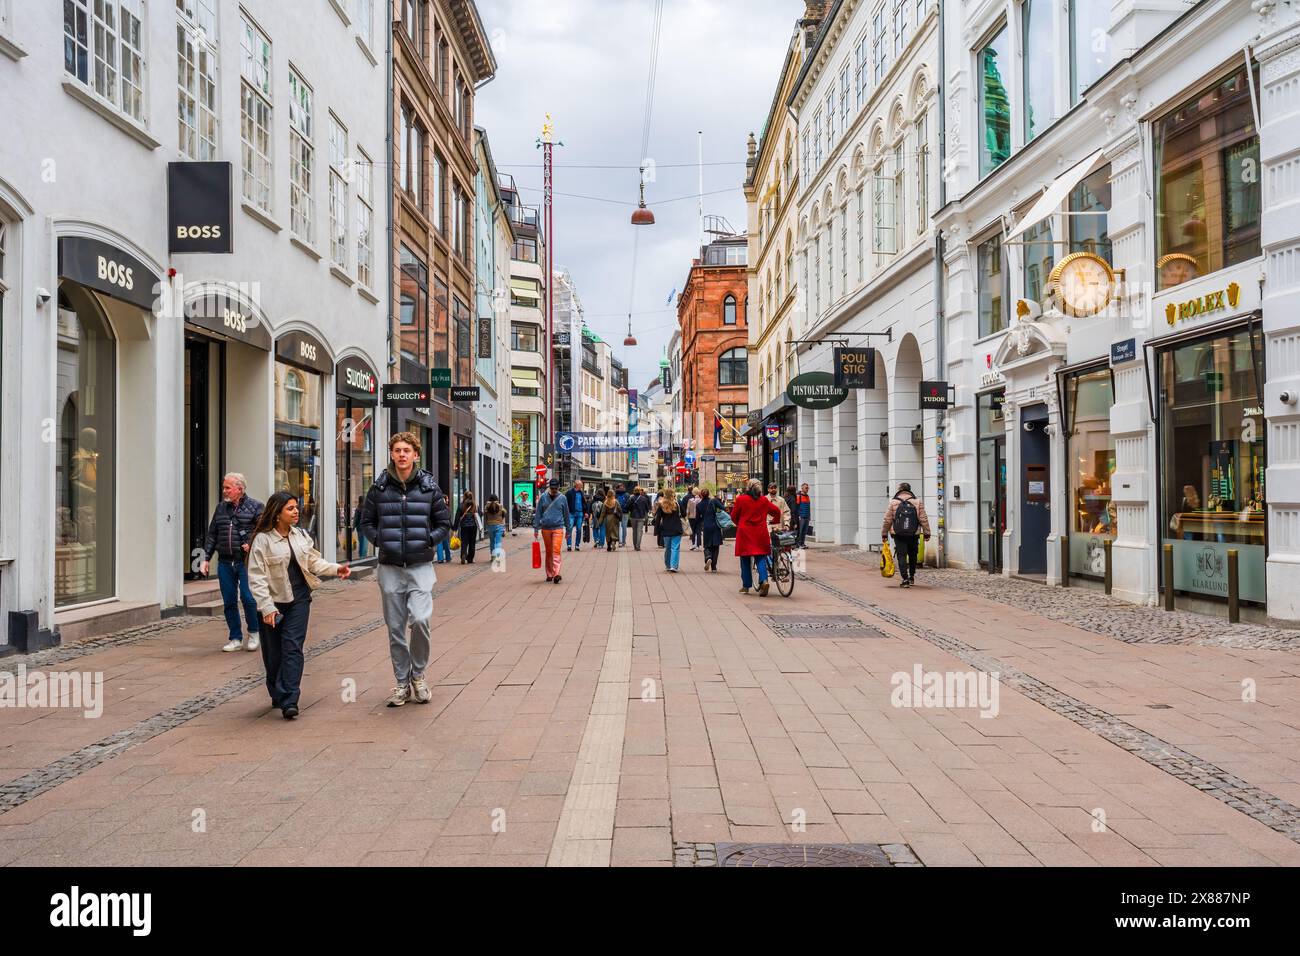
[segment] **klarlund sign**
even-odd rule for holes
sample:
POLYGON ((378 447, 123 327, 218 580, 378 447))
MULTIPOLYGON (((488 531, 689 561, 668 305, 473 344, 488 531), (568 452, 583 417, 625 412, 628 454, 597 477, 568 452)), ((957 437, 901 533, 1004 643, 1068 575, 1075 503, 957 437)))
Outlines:
POLYGON ((787 394, 791 402, 796 406, 812 410, 829 409, 837 406, 845 401, 848 395, 848 389, 836 385, 834 375, 830 372, 809 372, 797 376, 791 380, 787 388, 787 394))

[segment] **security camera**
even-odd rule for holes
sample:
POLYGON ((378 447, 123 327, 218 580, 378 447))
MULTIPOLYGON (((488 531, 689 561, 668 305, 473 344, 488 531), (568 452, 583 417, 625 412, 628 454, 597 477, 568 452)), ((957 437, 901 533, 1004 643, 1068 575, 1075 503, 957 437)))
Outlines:
POLYGON ((1279 395, 1279 399, 1283 404, 1292 405, 1296 404, 1298 396, 1296 392, 1287 390, 1283 390, 1279 395))
POLYGON ((49 290, 43 287, 39 287, 35 290, 36 302, 38 307, 42 307, 50 300, 52 296, 49 290))
POLYGON ((1030 432, 1034 431, 1036 427, 1036 423, 1032 421, 1025 421, 1022 426, 1025 432, 1030 432))

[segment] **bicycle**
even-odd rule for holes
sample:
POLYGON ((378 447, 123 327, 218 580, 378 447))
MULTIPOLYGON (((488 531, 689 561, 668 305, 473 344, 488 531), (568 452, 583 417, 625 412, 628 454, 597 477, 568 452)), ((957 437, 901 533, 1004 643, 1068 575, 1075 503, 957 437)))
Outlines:
POLYGON ((773 534, 773 545, 770 557, 770 576, 776 584, 777 590, 782 596, 789 597, 792 593, 795 581, 794 563, 791 554, 795 548, 797 535, 791 532, 782 531, 773 534))

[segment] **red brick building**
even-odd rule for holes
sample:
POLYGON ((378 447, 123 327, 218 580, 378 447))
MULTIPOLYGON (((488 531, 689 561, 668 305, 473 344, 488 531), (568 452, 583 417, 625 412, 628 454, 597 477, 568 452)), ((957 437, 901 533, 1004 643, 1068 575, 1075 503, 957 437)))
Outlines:
POLYGON ((743 434, 748 407, 747 300, 747 236, 721 236, 702 248, 700 257, 694 259, 677 307, 682 342, 683 436, 687 448, 695 453, 698 482, 722 490, 741 491, 749 472, 743 434))

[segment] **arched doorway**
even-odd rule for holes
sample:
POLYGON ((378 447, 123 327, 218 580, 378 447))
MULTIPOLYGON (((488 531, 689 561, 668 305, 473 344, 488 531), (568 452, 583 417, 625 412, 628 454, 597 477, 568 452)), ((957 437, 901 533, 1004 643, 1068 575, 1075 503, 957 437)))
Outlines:
POLYGON ((889 376, 883 352, 876 350, 875 389, 858 391, 859 459, 859 547, 865 548, 879 541, 878 530, 891 493, 889 466, 889 376))
POLYGON ((919 387, 923 372, 919 345, 911 332, 902 336, 894 362, 894 373, 889 392, 889 431, 890 435, 889 486, 891 495, 900 482, 909 482, 917 496, 924 498, 923 485, 924 469, 923 417, 919 405, 919 387))

